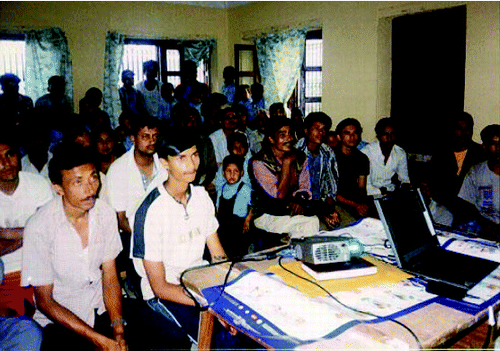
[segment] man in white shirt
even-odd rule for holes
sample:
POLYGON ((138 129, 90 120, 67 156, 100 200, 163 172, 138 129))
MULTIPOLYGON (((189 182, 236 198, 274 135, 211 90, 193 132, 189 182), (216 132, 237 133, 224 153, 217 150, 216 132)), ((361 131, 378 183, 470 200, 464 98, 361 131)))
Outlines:
POLYGON ((143 63, 143 72, 147 79, 136 84, 136 89, 143 95, 146 109, 149 115, 156 118, 159 118, 161 113, 162 98, 161 93, 162 83, 156 79, 158 75, 159 70, 159 66, 157 61, 150 60, 143 63))
POLYGON ((49 183, 39 175, 20 171, 19 152, 14 139, 6 133, 1 133, 0 138, 0 255, 5 267, 5 277, 0 289, 0 311, 0 315, 7 313, 11 310, 15 310, 18 315, 24 315, 24 299, 33 302, 33 289, 24 289, 20 287, 24 228, 28 219, 35 213, 37 209, 54 197, 49 183))
POLYGON ((222 128, 218 129, 209 136, 212 142, 214 148, 217 164, 219 168, 222 164, 224 157, 228 156, 229 154, 227 147, 227 136, 236 130, 238 126, 238 122, 239 116, 237 113, 237 111, 230 107, 228 107, 220 111, 220 119, 222 128))
POLYGON ((400 186, 409 186, 410 182, 408 171, 406 152, 402 148, 395 144, 396 140, 394 123, 391 118, 382 118, 376 125, 375 130, 378 140, 364 147, 361 151, 369 158, 370 164, 370 173, 367 180, 367 195, 383 195, 389 192, 393 192, 400 186))
POLYGON ((88 350, 96 347, 101 350, 125 351, 127 347, 124 337, 124 322, 122 318, 121 291, 116 269, 115 259, 122 248, 120 241, 115 212, 103 201, 96 198, 100 182, 92 154, 79 144, 62 145, 54 151, 54 156, 49 165, 49 174, 55 191, 59 195, 41 208, 27 223, 24 238, 24 249, 22 283, 34 286, 37 309, 34 319, 44 327, 42 350, 55 350, 64 345, 65 349, 78 350, 88 350), (105 335, 98 325, 112 326, 112 331, 105 335))

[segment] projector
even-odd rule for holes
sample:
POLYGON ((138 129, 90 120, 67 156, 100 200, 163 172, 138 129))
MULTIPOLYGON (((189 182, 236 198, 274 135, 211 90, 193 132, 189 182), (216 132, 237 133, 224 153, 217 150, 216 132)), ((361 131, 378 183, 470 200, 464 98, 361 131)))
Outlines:
POLYGON ((353 257, 360 258, 364 253, 364 245, 358 240, 354 238, 350 238, 329 236, 316 236, 314 237, 308 237, 301 239, 295 239, 291 241, 295 246, 296 258, 306 263, 315 265, 337 263, 350 261, 353 257))

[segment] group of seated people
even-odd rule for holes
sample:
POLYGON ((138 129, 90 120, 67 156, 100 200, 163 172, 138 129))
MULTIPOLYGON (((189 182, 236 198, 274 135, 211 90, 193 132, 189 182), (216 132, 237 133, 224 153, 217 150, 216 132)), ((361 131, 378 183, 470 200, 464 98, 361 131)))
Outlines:
MULTIPOLYGON (((283 104, 272 104, 269 113, 252 99, 255 90, 259 102, 263 91, 257 85, 237 95, 232 68, 225 69, 222 93, 212 93, 190 73, 176 89, 157 81, 158 64, 149 62, 144 65, 146 80, 134 88, 132 73, 125 70, 120 94, 123 110, 118 128, 112 129, 109 116, 99 108, 103 96, 97 88, 91 88, 80 104, 80 115, 71 115, 72 107, 64 95, 64 80, 52 77, 49 81, 49 95, 34 104, 18 93, 18 81, 10 75, 1 76, 0 106, 10 105, 0 115, 0 259, 3 282, 0 286, 0 350, 101 349, 105 350, 186 349, 197 341, 200 304, 182 284, 181 275, 188 268, 229 259, 237 260, 249 253, 283 243, 284 235, 294 237, 345 227, 364 217, 377 217, 372 198, 420 186, 434 214, 442 223, 491 240, 500 241, 500 125, 489 125, 481 131, 482 146, 472 141, 473 118, 463 111, 449 117, 450 139, 431 159, 428 178, 415 185, 409 177, 407 154, 397 143, 398 123, 394 118, 381 118, 375 126, 376 142, 362 143, 362 125, 352 117, 337 122, 334 131, 332 119, 323 112, 311 112, 304 120, 300 114, 288 119, 283 104), (121 296, 125 284, 138 295, 141 304, 132 304, 121 296)), ((223 323, 216 323, 216 348, 250 348, 257 347, 223 323)))

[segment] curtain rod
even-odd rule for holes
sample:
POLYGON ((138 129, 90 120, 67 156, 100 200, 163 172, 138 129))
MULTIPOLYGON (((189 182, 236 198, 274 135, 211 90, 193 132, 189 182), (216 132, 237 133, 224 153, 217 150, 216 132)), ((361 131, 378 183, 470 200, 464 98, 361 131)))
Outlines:
POLYGON ((309 30, 314 30, 321 29, 322 25, 321 21, 317 19, 315 19, 302 23, 298 23, 293 25, 273 26, 262 29, 251 30, 242 32, 242 40, 251 40, 257 37, 273 33, 285 32, 286 31, 301 28, 309 30))

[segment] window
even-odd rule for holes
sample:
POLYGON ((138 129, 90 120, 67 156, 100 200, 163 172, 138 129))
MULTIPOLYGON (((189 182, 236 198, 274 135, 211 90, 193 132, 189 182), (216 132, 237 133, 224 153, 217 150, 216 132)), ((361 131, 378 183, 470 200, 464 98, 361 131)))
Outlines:
POLYGON ((235 44, 235 67, 237 71, 236 83, 237 85, 244 84, 251 86, 252 84, 260 81, 258 69, 257 56, 256 52, 255 45, 251 45, 235 44))
MULTIPOLYGON (((163 82, 170 82, 175 87, 181 83, 181 64, 184 60, 183 47, 180 42, 173 40, 144 40, 128 39, 125 41, 122 65, 122 70, 128 69, 133 71, 135 75, 135 82, 139 82, 145 79, 142 68, 143 61, 154 60, 159 62, 160 70, 160 75, 159 79, 163 82)), ((202 61, 198 67, 197 80, 210 86, 209 75, 209 62, 202 61)))
POLYGON ((0 76, 6 73, 11 73, 17 75, 21 80, 19 87, 20 94, 25 94, 25 43, 23 35, 16 36, 0 37, 0 76))
POLYGON ((323 53, 322 30, 316 30, 308 33, 306 37, 306 44, 304 56, 304 61, 301 74, 298 85, 299 105, 305 116, 306 116, 311 112, 321 111, 322 107, 322 73, 323 53))

